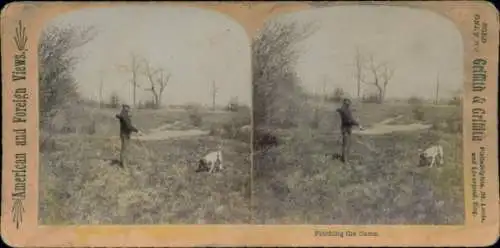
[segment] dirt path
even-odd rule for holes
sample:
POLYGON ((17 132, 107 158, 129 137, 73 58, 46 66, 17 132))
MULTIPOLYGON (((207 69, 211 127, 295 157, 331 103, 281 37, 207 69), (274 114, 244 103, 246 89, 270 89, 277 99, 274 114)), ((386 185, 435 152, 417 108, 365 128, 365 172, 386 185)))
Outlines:
MULTIPOLYGON (((186 137, 190 137, 207 135, 211 132, 198 129, 194 129, 180 130, 170 129, 168 125, 163 125, 163 126, 149 130, 141 136, 134 134, 130 135, 132 140, 150 141, 164 140, 173 138, 186 137)), ((83 138, 93 140, 95 139, 98 140, 106 139, 111 140, 119 140, 119 135, 106 137, 96 135, 92 135, 78 134, 74 134, 53 135, 52 138, 60 140, 64 140, 81 139, 83 138)))
POLYGON ((353 133, 361 135, 381 135, 396 132, 404 132, 424 130, 428 129, 433 125, 416 123, 410 124, 403 124, 395 125, 387 124, 401 118, 402 115, 390 118, 375 124, 372 126, 364 130, 353 130, 353 133))
POLYGON ((167 130, 152 132, 145 134, 141 136, 132 136, 132 140, 133 139, 144 141, 163 140, 164 140, 172 138, 185 137, 189 137, 207 135, 209 134, 209 131, 197 130, 198 129, 194 129, 190 130, 167 130))
POLYGON ((156 140, 164 140, 173 138, 186 137, 191 137, 195 136, 208 135, 210 131, 199 130, 201 129, 195 129, 187 127, 180 122, 178 121, 173 123, 169 123, 160 126, 156 128, 150 129, 148 132, 141 136, 133 135, 132 139, 147 141, 156 140))
POLYGON ((398 115, 398 116, 386 119, 376 124, 381 125, 385 125, 390 124, 390 123, 400 119, 404 116, 402 115, 398 115))

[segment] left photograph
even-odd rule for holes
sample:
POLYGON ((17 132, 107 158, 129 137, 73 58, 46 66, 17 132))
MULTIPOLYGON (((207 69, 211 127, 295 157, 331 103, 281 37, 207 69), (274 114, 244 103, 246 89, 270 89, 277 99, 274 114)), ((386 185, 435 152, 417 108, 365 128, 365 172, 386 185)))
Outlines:
POLYGON ((229 17, 214 11, 189 7, 145 6, 137 5, 105 8, 91 8, 65 13, 49 22, 40 35, 38 47, 39 75, 39 168, 39 206, 38 219, 40 225, 84 225, 115 224, 127 225, 174 224, 250 224, 251 168, 251 60, 250 41, 243 27, 229 17))

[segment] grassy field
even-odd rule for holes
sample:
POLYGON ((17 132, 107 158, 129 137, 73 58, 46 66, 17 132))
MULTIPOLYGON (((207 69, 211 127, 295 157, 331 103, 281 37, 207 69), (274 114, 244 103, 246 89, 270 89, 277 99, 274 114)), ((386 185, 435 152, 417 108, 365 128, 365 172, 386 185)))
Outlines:
POLYGON ((430 130, 405 133, 396 133, 377 136, 353 136, 350 166, 329 158, 325 154, 340 153, 341 147, 339 134, 337 134, 339 121, 336 116, 333 105, 325 106, 320 111, 321 120, 318 128, 303 127, 280 131, 281 145, 263 153, 254 154, 255 176, 253 180, 253 198, 255 222, 263 224, 461 224, 464 220, 462 145, 460 108, 456 106, 422 106, 403 104, 354 104, 354 114, 365 127, 397 115, 404 115, 397 123, 424 123, 434 125, 430 130), (418 166, 417 148, 425 148, 433 144, 442 144, 445 154, 444 166, 431 168, 418 166))
MULTIPOLYGON (((129 166, 124 169, 109 164, 106 160, 117 158, 119 149, 118 124, 114 117, 117 110, 91 108, 86 106, 74 107, 62 117, 54 118, 54 126, 66 132, 48 133, 42 131, 40 182, 40 223, 47 224, 221 224, 225 223, 292 224, 461 224, 464 219, 461 119, 459 106, 424 106, 401 104, 354 104, 354 113, 365 127, 400 114, 399 124, 426 123, 434 125, 430 130, 374 136, 353 136, 351 165, 345 165, 325 155, 340 152, 338 122, 334 105, 324 106, 320 111, 321 120, 318 128, 300 127, 280 130, 280 145, 262 154, 258 152, 254 154, 254 178, 251 180, 250 143, 248 135, 242 134, 225 135, 224 157, 226 170, 212 176, 195 172, 198 157, 219 145, 220 136, 215 132, 207 136, 176 138, 154 141, 132 141, 129 166), (418 167, 417 148, 424 148, 435 143, 443 145, 445 153, 445 165, 433 168, 418 167)), ((179 122, 187 129, 214 130, 221 128, 226 130, 248 124, 251 118, 247 112, 225 112, 166 110, 138 110, 131 113, 134 124, 144 132, 167 123, 179 122)))
MULTIPOLYGON (((229 137, 225 137, 223 152, 226 170, 210 177, 205 173, 195 173, 200 156, 217 148, 221 138, 215 135, 178 138, 154 141, 145 141, 131 140, 129 164, 125 169, 110 164, 107 160, 119 158, 118 123, 114 117, 118 110, 100 109, 83 106, 73 108, 54 119, 55 126, 67 133, 42 133, 40 183, 40 223, 53 225, 58 224, 195 224, 249 223, 250 219, 250 154, 249 133, 245 139, 229 137)), ((195 115, 199 117, 197 126, 193 127, 191 113, 185 111, 153 110, 137 110, 132 113, 132 120, 137 127, 144 131, 169 123, 180 122, 187 129, 195 128, 208 131, 221 126, 250 124, 250 113, 198 111, 195 115)))

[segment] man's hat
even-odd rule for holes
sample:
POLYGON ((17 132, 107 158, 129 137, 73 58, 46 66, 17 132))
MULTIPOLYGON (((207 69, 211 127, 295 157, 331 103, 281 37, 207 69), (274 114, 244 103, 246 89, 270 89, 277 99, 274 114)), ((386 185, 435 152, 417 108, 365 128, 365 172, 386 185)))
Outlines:
POLYGON ((130 108, 130 106, 126 104, 122 104, 122 108, 130 108))

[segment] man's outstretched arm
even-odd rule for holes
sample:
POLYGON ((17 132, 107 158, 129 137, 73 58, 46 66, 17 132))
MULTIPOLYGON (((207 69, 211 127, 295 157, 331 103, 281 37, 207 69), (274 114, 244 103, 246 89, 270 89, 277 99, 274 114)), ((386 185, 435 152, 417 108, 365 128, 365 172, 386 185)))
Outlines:
POLYGON ((126 127, 133 132, 139 132, 139 130, 134 126, 133 126, 129 117, 125 117, 119 114, 117 114, 116 117, 117 118, 125 123, 126 127))
POLYGON ((357 120, 353 117, 351 112, 349 110, 349 115, 348 115, 350 120, 349 120, 352 126, 356 126, 361 129, 363 129, 363 128, 357 120))
POLYGON ((351 114, 350 119, 350 123, 354 126, 360 126, 359 122, 355 120, 352 116, 351 114))
POLYGON ((130 130, 133 132, 134 132, 138 133, 139 131, 136 127, 132 125, 130 118, 124 118, 127 126, 129 129, 130 130))

